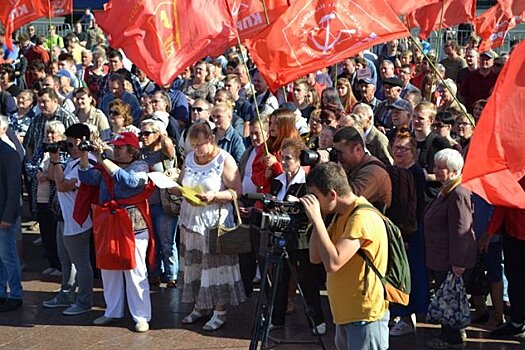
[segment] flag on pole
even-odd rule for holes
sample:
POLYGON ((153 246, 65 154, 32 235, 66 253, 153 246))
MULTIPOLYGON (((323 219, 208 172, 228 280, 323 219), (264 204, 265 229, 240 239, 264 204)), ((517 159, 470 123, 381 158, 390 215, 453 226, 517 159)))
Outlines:
POLYGON ((12 36, 15 31, 24 25, 47 15, 47 0, 42 1, 22 0, 2 0, 0 3, 0 21, 5 25, 5 31, 6 45, 11 49, 13 49, 12 36))
POLYGON ((419 36, 424 39, 428 38, 431 32, 440 28, 448 28, 463 23, 471 22, 475 18, 476 4, 476 0, 440 0, 439 2, 418 9, 408 14, 406 18, 410 28, 419 27, 420 29, 419 36), (443 18, 443 22, 441 24, 441 18, 443 18))
POLYGON ((517 15, 513 15, 509 17, 508 12, 505 12, 501 6, 501 4, 497 4, 473 20, 473 24, 476 32, 482 41, 478 49, 479 52, 483 52, 502 46, 505 38, 509 30, 521 23, 525 14, 517 15))
POLYGON ((213 56, 220 55, 236 38, 235 24, 226 0, 175 0, 171 1, 155 0, 113 0, 105 4, 104 11, 95 14, 97 22, 104 32, 108 34, 110 45, 115 48, 121 48, 129 59, 145 72, 149 78, 161 85, 166 85, 172 82, 180 72, 196 61, 208 55, 213 56))
POLYGON ((521 42, 516 47, 500 73, 493 92, 484 109, 477 127, 471 140, 462 177, 463 185, 479 195, 492 204, 501 206, 525 208, 525 192, 518 182, 525 174, 525 129, 523 129, 523 106, 525 106, 525 42, 521 42))
POLYGON ((275 89, 316 70, 338 62, 374 45, 395 39, 410 36, 408 30, 389 6, 384 0, 369 1, 365 0, 307 0, 305 1, 294 1, 284 14, 277 19, 273 24, 246 42, 251 55, 264 78, 268 82, 271 89, 275 89))
POLYGON ((389 4, 396 14, 401 16, 414 11, 419 8, 439 2, 439 0, 387 0, 388 5, 389 4))
POLYGON ((275 21, 289 6, 288 0, 229 0, 231 12, 236 24, 241 40, 251 37, 259 32, 275 21), (265 15, 263 1, 265 1, 266 7, 266 13, 265 15), (269 23, 266 22, 268 18, 269 23))

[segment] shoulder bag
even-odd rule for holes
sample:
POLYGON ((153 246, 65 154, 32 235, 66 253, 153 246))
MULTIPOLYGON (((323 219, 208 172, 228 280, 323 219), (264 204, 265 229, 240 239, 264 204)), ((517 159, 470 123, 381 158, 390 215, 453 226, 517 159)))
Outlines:
POLYGON ((250 224, 243 224, 239 209, 236 192, 230 188, 229 190, 233 199, 234 213, 236 217, 236 223, 234 227, 228 228, 221 224, 221 215, 222 203, 219 209, 219 218, 218 225, 213 226, 210 230, 209 239, 209 251, 213 254, 218 254, 235 255, 250 252, 252 248, 250 228, 250 224))

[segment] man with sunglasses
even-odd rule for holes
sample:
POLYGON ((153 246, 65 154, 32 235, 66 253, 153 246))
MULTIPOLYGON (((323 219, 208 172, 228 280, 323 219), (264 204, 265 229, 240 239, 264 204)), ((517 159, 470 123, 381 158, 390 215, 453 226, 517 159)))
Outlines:
POLYGON ((38 94, 38 104, 40 108, 40 114, 37 114, 32 120, 28 128, 24 141, 24 146, 26 150, 26 159, 31 160, 33 155, 33 152, 43 144, 45 136, 44 134, 46 122, 56 120, 61 121, 66 128, 78 122, 77 117, 63 108, 59 104, 59 98, 55 91, 51 88, 43 88, 38 94))

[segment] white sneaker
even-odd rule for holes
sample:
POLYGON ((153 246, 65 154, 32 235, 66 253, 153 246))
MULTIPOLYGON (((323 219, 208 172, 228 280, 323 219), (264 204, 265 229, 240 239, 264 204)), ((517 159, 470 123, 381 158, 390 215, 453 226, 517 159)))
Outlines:
POLYGON ((416 331, 415 327, 412 323, 408 323, 402 320, 401 320, 395 324, 390 330, 390 332, 389 332, 391 336, 402 336, 410 334, 414 334, 416 331))
POLYGON ((135 330, 140 333, 145 332, 149 330, 149 326, 148 322, 144 321, 140 321, 142 322, 137 322, 135 325, 135 330))
POLYGON ((327 327, 325 322, 322 323, 316 326, 314 330, 313 328, 312 330, 312 334, 315 335, 317 335, 316 334, 315 330, 316 329, 318 334, 321 335, 325 335, 327 330, 327 327))

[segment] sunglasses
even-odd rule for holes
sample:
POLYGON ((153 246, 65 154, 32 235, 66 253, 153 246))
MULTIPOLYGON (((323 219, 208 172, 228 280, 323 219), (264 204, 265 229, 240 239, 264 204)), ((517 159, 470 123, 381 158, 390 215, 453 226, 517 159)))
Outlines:
POLYGON ((138 135, 140 137, 144 137, 142 136, 148 137, 152 134, 154 134, 157 132, 155 131, 141 131, 143 132, 139 132, 138 135))
POLYGON ((117 116, 121 114, 117 111, 109 111, 109 114, 112 116, 117 116))
POLYGON ((201 112, 208 110, 207 108, 199 107, 194 107, 193 106, 192 111, 200 113, 201 112))

